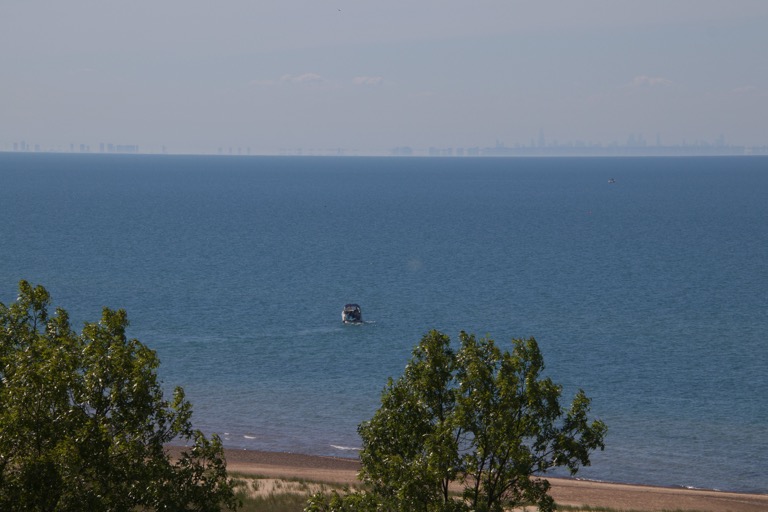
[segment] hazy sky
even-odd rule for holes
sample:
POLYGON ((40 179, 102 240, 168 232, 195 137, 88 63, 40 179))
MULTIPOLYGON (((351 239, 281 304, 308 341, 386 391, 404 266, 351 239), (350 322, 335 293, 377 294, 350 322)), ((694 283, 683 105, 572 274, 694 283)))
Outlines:
POLYGON ((148 151, 166 145, 170 151, 210 152, 219 147, 250 147, 255 152, 295 148, 344 148, 361 151, 382 151, 396 146, 457 147, 528 144, 543 134, 548 141, 626 142, 630 134, 641 135, 651 144, 713 141, 722 135, 729 144, 768 145, 768 0, 599 0, 577 1, 451 0, 383 1, 361 0, 87 0, 0 0, 0 151, 19 141, 67 150, 70 144, 137 144, 148 151))

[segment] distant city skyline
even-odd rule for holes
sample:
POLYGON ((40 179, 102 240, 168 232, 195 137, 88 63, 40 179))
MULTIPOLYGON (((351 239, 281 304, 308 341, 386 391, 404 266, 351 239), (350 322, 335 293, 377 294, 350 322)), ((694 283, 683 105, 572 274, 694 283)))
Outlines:
POLYGON ((645 138, 647 146, 696 146, 713 145, 758 148, 768 144, 768 66, 764 66, 768 37, 768 2, 761 0, 585 0, 580 2, 493 0, 471 3, 456 0, 372 3, 349 0, 232 1, 216 4, 200 0, 134 1, 129 8, 86 0, 43 3, 12 0, 4 4, 0 29, 0 150, 9 151, 22 142, 42 151, 70 151, 70 143, 99 153, 99 143, 135 147, 143 152, 216 154, 236 148, 256 154, 280 154, 302 148, 340 149, 360 154, 389 154, 394 148, 493 148, 496 140, 508 147, 537 147, 540 132, 553 147, 630 145, 630 136, 645 138))
POLYGON ((664 144, 658 134, 651 143, 641 134, 630 134, 624 142, 615 141, 605 144, 579 140, 571 141, 548 140, 541 131, 536 139, 532 138, 526 143, 520 142, 509 144, 497 139, 494 144, 479 146, 447 146, 443 145, 420 147, 405 145, 379 150, 346 147, 312 148, 299 147, 270 149, 226 145, 213 148, 206 148, 193 152, 176 150, 166 145, 143 147, 136 144, 94 143, 72 143, 46 147, 40 144, 23 141, 4 144, 0 140, 0 152, 150 154, 187 154, 239 156, 286 155, 369 156, 438 156, 442 157, 515 156, 579 156, 583 155, 606 156, 719 155, 768 155, 768 144, 750 146, 728 143, 723 134, 712 141, 682 141, 678 144, 664 144))

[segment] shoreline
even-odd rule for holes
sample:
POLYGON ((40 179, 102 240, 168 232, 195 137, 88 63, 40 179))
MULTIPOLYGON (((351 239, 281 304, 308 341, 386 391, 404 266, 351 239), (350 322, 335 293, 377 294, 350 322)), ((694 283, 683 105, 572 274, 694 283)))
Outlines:
MULTIPOLYGON (((768 494, 753 494, 701 489, 691 489, 676 487, 662 487, 634 484, 613 483, 552 477, 547 479, 551 484, 551 494, 558 504, 573 506, 608 507, 617 509, 653 512, 665 510, 694 510, 702 512, 763 512, 768 510, 768 494)), ((273 478, 302 479, 313 481, 341 484, 358 484, 357 476, 360 466, 358 459, 251 450, 225 449, 228 472, 273 478)), ((169 448, 170 453, 178 452, 179 448, 169 448)))

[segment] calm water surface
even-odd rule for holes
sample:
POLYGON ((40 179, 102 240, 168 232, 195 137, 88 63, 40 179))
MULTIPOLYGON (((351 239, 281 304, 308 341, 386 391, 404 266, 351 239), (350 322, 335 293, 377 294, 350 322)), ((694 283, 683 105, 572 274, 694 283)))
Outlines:
POLYGON ((355 457, 356 425, 372 415, 387 377, 400 375, 414 345, 428 329, 437 328, 455 337, 461 329, 504 343, 514 337, 536 336, 544 353, 548 374, 565 386, 568 398, 580 387, 593 399, 593 412, 609 424, 607 447, 580 476, 602 480, 768 492, 768 178, 767 158, 524 159, 248 158, 159 156, 0 154, 0 302, 13 301, 20 278, 47 286, 56 304, 70 310, 74 325, 98 319, 102 306, 128 309, 132 334, 157 350, 162 362, 160 373, 168 387, 182 385, 195 407, 196 426, 222 434, 228 446, 355 457), (366 325, 341 326, 340 310, 347 301, 361 303, 366 325))

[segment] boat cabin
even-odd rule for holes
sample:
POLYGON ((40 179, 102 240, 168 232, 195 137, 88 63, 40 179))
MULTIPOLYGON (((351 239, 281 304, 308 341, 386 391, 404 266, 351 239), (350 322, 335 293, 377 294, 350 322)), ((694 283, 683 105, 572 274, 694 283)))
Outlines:
POLYGON ((362 323, 362 315, 360 306, 357 304, 350 304, 345 304, 342 314, 342 319, 343 323, 348 324, 362 323))

